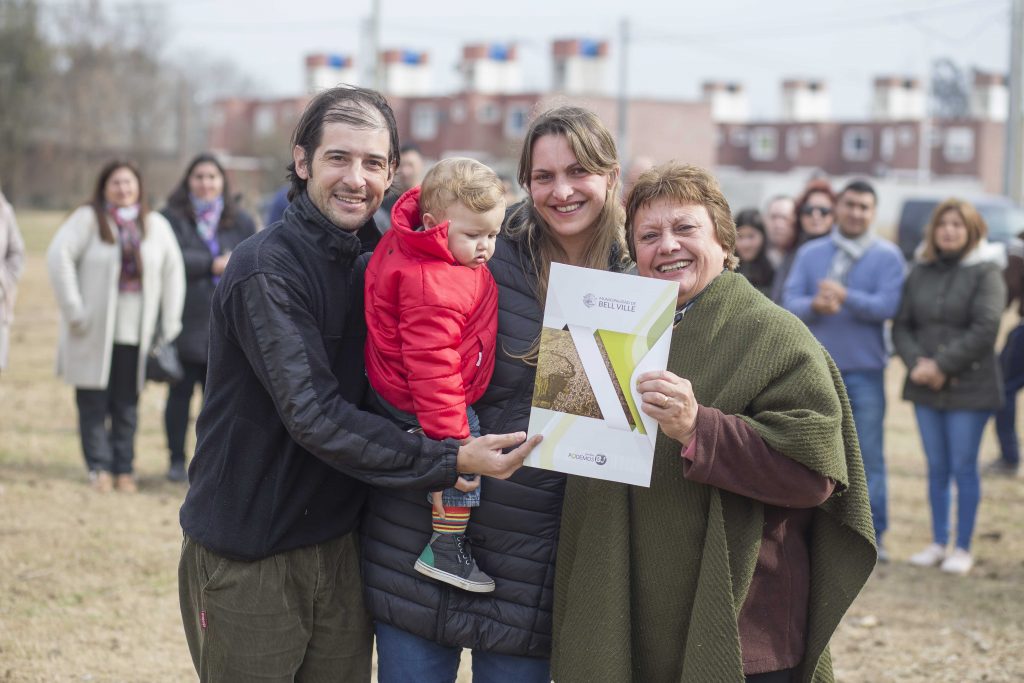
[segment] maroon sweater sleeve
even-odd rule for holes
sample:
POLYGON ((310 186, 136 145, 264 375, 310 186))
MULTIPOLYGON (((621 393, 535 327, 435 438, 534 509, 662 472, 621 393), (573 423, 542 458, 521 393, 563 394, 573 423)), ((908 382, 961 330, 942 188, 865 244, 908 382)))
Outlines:
POLYGON ((826 501, 835 489, 835 482, 776 451, 766 444, 753 427, 735 415, 727 415, 714 408, 701 406, 698 411, 694 440, 683 452, 684 476, 689 480, 723 489, 774 506, 788 508, 812 508, 826 501))
POLYGON ((739 417, 701 406, 698 412, 695 436, 683 453, 684 476, 693 481, 717 487, 765 503, 763 534, 754 573, 737 621, 743 658, 744 675, 750 675, 783 670, 796 666, 803 658, 806 642, 810 576, 810 564, 807 537, 814 514, 812 508, 826 500, 835 488, 835 482, 770 448, 753 428, 739 417))

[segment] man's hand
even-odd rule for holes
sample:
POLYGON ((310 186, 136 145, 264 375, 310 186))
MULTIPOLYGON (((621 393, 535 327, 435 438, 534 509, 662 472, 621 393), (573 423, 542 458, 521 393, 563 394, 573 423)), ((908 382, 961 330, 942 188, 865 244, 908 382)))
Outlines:
POLYGON ((822 280, 819 284, 818 290, 811 303, 812 310, 820 315, 833 315, 839 312, 846 297, 846 288, 836 282, 829 280, 822 280))
POLYGON ((216 276, 222 275, 227 265, 230 256, 230 252, 214 257, 211 267, 211 273, 216 276))
POLYGON ((524 442, 526 435, 523 431, 510 434, 493 434, 480 437, 460 447, 457 456, 457 468, 459 472, 475 473, 500 479, 506 479, 520 467, 523 461, 542 439, 540 435, 535 436, 524 442), (503 449, 518 445, 518 447, 505 454, 503 449))
POLYGON ((826 279, 819 282, 819 292, 836 301, 840 307, 844 304, 847 296, 847 289, 841 284, 833 280, 826 279))

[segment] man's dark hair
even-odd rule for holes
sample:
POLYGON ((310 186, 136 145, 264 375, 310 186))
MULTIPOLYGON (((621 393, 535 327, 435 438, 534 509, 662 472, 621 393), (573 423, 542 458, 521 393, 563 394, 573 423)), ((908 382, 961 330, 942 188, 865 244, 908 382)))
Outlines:
POLYGON ((856 179, 845 185, 839 194, 840 196, 848 192, 852 192, 860 194, 870 194, 873 198, 876 205, 877 203, 877 194, 873 186, 865 180, 861 179, 856 179))
MULTIPOLYGON (((388 161, 393 170, 399 165, 400 153, 397 126, 393 111, 383 95, 374 90, 352 86, 339 86, 321 92, 308 104, 295 128, 292 138, 292 149, 297 145, 303 148, 307 169, 311 169, 315 151, 321 144, 324 125, 328 123, 341 123, 357 128, 371 130, 379 129, 382 118, 388 129, 390 139, 388 161)), ((291 184, 288 196, 290 201, 306 189, 306 180, 298 177, 294 161, 287 166, 288 178, 291 184)))
POLYGON ((412 142, 403 144, 400 148, 400 153, 404 154, 408 152, 414 152, 422 156, 422 152, 418 145, 412 142))

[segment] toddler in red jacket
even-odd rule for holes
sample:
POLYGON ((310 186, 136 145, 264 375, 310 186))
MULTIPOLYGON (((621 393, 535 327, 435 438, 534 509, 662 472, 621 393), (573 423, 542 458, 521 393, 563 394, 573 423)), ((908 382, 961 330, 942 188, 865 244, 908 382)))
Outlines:
MULTIPOLYGON (((365 354, 367 376, 384 413, 407 428, 420 429, 432 439, 479 437, 479 422, 470 406, 484 393, 493 371, 497 328, 497 287, 485 264, 493 254, 505 211, 503 186, 497 175, 485 165, 467 158, 453 158, 440 161, 425 176, 422 185, 403 194, 392 208, 392 226, 375 249, 365 274, 365 312, 368 330, 365 354)), ((417 572, 472 592, 493 592, 495 581, 476 566, 465 537, 470 508, 480 505, 479 487, 469 493, 453 488, 429 494, 433 507, 433 534, 414 565, 417 572)))

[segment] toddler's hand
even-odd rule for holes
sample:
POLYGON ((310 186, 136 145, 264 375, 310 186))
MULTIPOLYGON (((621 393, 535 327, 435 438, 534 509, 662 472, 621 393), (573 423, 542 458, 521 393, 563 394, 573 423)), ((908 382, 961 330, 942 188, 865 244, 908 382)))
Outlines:
POLYGON ((431 492, 432 506, 435 514, 441 519, 445 519, 445 516, 443 504, 443 494, 439 491, 431 492))
POLYGON ((460 475, 456 480, 454 487, 460 491, 468 493, 477 489, 480 485, 480 477, 474 475, 472 480, 467 479, 460 475))

